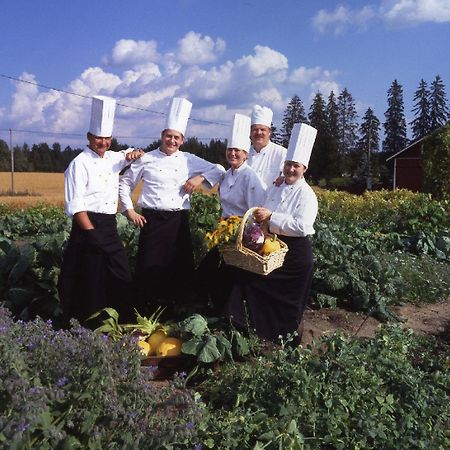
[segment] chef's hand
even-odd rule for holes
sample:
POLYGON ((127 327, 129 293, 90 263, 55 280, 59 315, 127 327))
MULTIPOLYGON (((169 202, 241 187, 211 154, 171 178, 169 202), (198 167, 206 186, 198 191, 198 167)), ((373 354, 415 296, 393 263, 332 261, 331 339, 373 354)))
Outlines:
POLYGON ((271 211, 266 208, 259 208, 254 211, 253 215, 256 221, 256 222, 260 223, 269 221, 272 214, 272 211, 271 211))
POLYGON ((205 177, 201 175, 197 175, 187 180, 183 186, 184 191, 189 194, 192 194, 197 187, 205 180, 205 177))
POLYGON ((144 216, 143 216, 139 214, 133 209, 127 209, 125 213, 126 217, 136 226, 142 228, 147 222, 144 216))
POLYGON ((279 186, 283 184, 285 179, 286 178, 282 175, 280 175, 273 183, 274 185, 278 187, 279 186))
POLYGON ((138 159, 142 157, 145 153, 142 149, 134 149, 134 150, 126 154, 126 160, 129 161, 133 161, 138 159))

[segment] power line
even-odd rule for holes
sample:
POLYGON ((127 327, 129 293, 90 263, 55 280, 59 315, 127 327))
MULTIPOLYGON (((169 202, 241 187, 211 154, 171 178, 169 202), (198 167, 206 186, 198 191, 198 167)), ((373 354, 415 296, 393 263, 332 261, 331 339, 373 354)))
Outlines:
MULTIPOLYGON (((92 99, 94 96, 89 96, 53 87, 48 86, 38 83, 27 80, 24 80, 20 78, 16 78, 5 74, 0 74, 0 78, 1 77, 14 81, 28 84, 36 86, 42 88, 55 91, 88 99, 92 99)), ((127 108, 159 115, 163 116, 167 116, 167 113, 164 113, 140 107, 132 106, 121 103, 117 103, 117 105, 127 108)), ((223 123, 211 121, 190 117, 190 120, 203 123, 224 126, 228 127, 231 125, 223 123)))
MULTIPOLYGON (((0 128, 0 132, 7 132, 12 131, 12 132, 32 134, 56 136, 72 137, 76 138, 79 137, 84 138, 86 134, 80 133, 71 133, 53 132, 33 130, 28 130, 9 128, 1 129, 0 128)), ((155 141, 159 140, 161 136, 118 136, 114 135, 114 138, 119 139, 137 139, 141 140, 143 139, 155 141)), ((209 137, 196 137, 194 138, 200 141, 209 140, 223 140, 227 138, 209 137)), ((188 136, 187 140, 190 138, 188 136)))

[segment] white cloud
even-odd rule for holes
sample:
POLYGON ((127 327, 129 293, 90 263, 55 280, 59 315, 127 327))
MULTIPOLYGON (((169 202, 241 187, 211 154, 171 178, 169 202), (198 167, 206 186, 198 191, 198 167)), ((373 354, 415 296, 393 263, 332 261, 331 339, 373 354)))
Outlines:
POLYGON ((325 101, 328 97, 332 90, 336 96, 336 98, 339 94, 340 90, 339 84, 335 81, 329 80, 321 80, 317 80, 311 83, 311 89, 310 98, 311 100, 318 91, 324 96, 325 101))
MULTIPOLYGON (((174 96, 185 96, 193 102, 192 118, 188 132, 199 137, 225 137, 234 112, 250 114, 252 106, 256 103, 267 105, 274 110, 274 123, 281 122, 281 116, 291 96, 296 92, 304 101, 313 92, 319 90, 325 95, 337 86, 335 80, 336 74, 319 67, 298 67, 289 72, 288 58, 284 54, 266 46, 256 45, 252 52, 232 61, 225 61, 213 66, 208 66, 213 58, 217 58, 225 43, 191 32, 182 39, 177 52, 168 52, 160 55, 158 61, 149 61, 142 55, 133 59, 129 53, 130 49, 135 48, 131 41, 119 40, 115 45, 111 64, 126 63, 131 65, 121 72, 117 68, 113 74, 100 67, 88 67, 64 89, 82 96, 74 96, 53 91, 41 93, 37 85, 17 84, 10 115, 22 126, 33 124, 47 131, 84 134, 89 124, 90 101, 88 97, 99 94, 115 97, 118 102, 114 132, 117 137, 124 136, 127 143, 134 145, 142 145, 137 136, 157 137, 164 124, 165 115, 170 99, 174 96), (196 64, 183 64, 178 51, 189 42, 198 43, 197 48, 191 48, 189 61, 196 64)), ((35 80, 34 74, 23 74, 24 79, 35 80)), ((83 137, 80 145, 84 145, 83 137)))
POLYGON ((389 0, 383 2, 379 12, 386 21, 394 23, 413 24, 427 22, 434 22, 439 23, 450 22, 450 0, 389 0))
POLYGON ((44 111, 50 107, 52 107, 61 95, 59 92, 51 91, 40 93, 37 86, 29 83, 36 83, 35 75, 25 72, 21 75, 21 79, 31 82, 27 83, 18 84, 15 92, 13 95, 13 99, 11 107, 11 119, 19 122, 24 126, 36 125, 44 126, 46 122, 44 111))
POLYGON ((352 9, 342 5, 338 5, 333 11, 322 9, 313 17, 312 22, 313 28, 318 32, 322 34, 329 33, 336 35, 342 34, 350 29, 355 29, 359 31, 365 30, 370 22, 377 20, 382 20, 391 24, 414 25, 420 23, 430 22, 441 23, 450 22, 450 0, 383 0, 378 8, 370 5, 366 5, 359 9, 352 9))
POLYGON ((256 54, 243 57, 236 62, 237 67, 246 67, 253 76, 260 77, 282 71, 287 70, 288 66, 288 60, 286 56, 277 51, 265 46, 256 45, 254 48, 256 54))
POLYGON ((366 28, 368 23, 377 16, 376 12, 372 6, 367 5, 359 9, 352 10, 342 5, 338 5, 335 10, 330 12, 322 8, 312 19, 313 28, 320 33, 325 33, 330 32, 336 35, 343 34, 349 27, 355 27, 359 30, 362 30, 366 28))
POLYGON ((157 49, 157 43, 154 41, 145 41, 141 40, 137 41, 128 39, 122 39, 117 41, 112 51, 112 54, 110 58, 104 58, 104 63, 106 64, 128 66, 134 66, 156 61, 160 58, 157 49))
POLYGON ((219 55, 222 54, 226 47, 225 41, 219 38, 215 41, 209 36, 202 37, 202 34, 191 31, 178 41, 177 58, 183 64, 187 65, 204 64, 216 61, 219 55))
POLYGON ((322 74, 322 70, 320 67, 308 68, 302 66, 292 71, 292 72, 289 76, 289 81, 301 85, 307 85, 311 83, 311 82, 322 74))

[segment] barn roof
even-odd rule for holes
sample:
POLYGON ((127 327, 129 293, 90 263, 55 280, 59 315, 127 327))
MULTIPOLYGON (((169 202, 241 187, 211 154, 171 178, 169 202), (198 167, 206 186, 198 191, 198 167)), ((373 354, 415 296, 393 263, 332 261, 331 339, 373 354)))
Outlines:
POLYGON ((396 157, 402 153, 408 150, 416 145, 425 139, 428 136, 425 136, 421 138, 408 145, 408 146, 398 152, 386 159, 386 161, 388 161, 396 157))

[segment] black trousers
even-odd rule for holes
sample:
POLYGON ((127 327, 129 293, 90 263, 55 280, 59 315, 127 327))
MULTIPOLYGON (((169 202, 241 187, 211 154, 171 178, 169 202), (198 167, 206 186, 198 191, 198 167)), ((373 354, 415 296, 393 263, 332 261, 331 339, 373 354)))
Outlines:
POLYGON ((222 293, 218 302, 221 306, 224 314, 240 327, 251 327, 259 336, 279 344, 279 336, 285 336, 297 330, 310 295, 310 291, 313 273, 313 259, 311 242, 308 237, 293 237, 279 236, 287 244, 289 249, 282 267, 265 276, 256 274, 226 265, 222 266, 220 286, 222 293))
POLYGON ((151 305, 154 310, 156 306, 181 303, 190 295, 194 266, 193 250, 190 231, 188 210, 170 211, 165 211, 149 209, 143 209, 142 213, 147 222, 140 232, 138 251, 136 261, 136 281, 140 306, 144 309, 151 305))
POLYGON ((97 326, 99 322, 84 322, 89 316, 103 308, 108 306, 118 310, 121 322, 128 322, 133 316, 133 305, 130 301, 132 295, 131 274, 127 256, 117 232, 116 215, 87 212, 95 230, 82 230, 74 220, 68 244, 64 254, 58 285, 58 290, 64 317, 66 325, 71 318, 77 318, 81 324, 92 327, 97 326))

